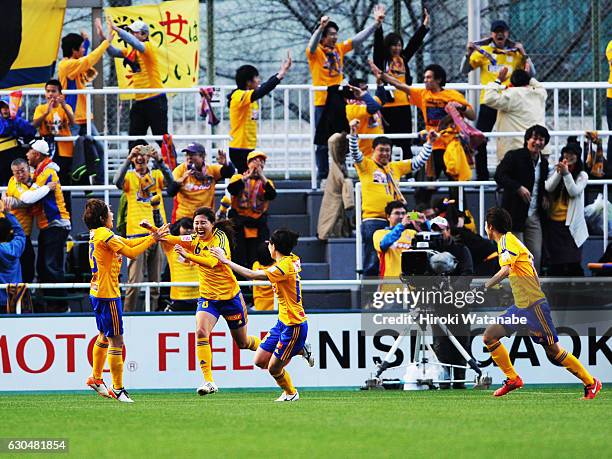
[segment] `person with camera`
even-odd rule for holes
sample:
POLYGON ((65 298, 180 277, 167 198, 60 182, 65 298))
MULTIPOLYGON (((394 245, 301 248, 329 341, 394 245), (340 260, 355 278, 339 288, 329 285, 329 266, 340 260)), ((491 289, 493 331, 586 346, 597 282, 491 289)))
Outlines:
MULTIPOLYGON (((450 253, 457 262, 455 268, 446 274, 450 276, 450 288, 455 291, 467 291, 470 285, 471 277, 474 273, 472 257, 467 247, 463 244, 458 242, 452 237, 450 225, 444 217, 438 216, 430 221, 431 231, 440 233, 442 237, 441 251, 450 253)), ((466 365, 466 361, 446 334, 438 327, 432 324, 432 329, 434 336, 434 349, 441 362, 454 365, 466 365)), ((469 351, 470 337, 470 326, 460 322, 454 325, 448 325, 447 329, 452 333, 463 348, 469 351)), ((450 316, 456 314, 460 311, 453 305, 437 305, 436 312, 440 315, 450 316)), ((454 368, 453 375, 453 380, 465 380, 465 368, 454 368)), ((465 384, 461 382, 456 382, 451 385, 455 389, 465 389, 465 384)), ((441 388, 449 388, 450 385, 441 384, 441 388)))

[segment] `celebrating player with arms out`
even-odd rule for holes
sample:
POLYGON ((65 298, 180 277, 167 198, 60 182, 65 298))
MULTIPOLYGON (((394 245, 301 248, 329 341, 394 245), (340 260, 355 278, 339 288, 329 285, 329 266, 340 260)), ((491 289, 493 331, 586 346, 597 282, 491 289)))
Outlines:
MULTIPOLYGON (((517 317, 525 319, 532 341, 543 346, 548 357, 564 367, 584 382, 584 399, 593 399, 602 388, 601 381, 591 376, 577 358, 559 345, 556 331, 552 321, 550 309, 545 296, 541 289, 539 279, 533 265, 533 256, 518 238, 510 232, 512 222, 510 214, 502 208, 490 208, 486 216, 486 230, 489 238, 497 243, 501 269, 485 283, 485 289, 495 285, 505 278, 509 278, 515 302, 502 316, 509 318, 517 317)), ((512 365, 508 351, 499 340, 504 336, 508 336, 517 330, 517 326, 494 324, 487 327, 484 333, 483 340, 493 360, 507 377, 502 386, 493 393, 497 397, 505 395, 509 392, 525 385, 512 365)))
POLYGON ((288 373, 284 368, 290 361, 293 356, 300 354, 307 360, 310 366, 314 366, 314 361, 309 345, 306 341, 308 328, 307 319, 302 304, 302 297, 300 279, 300 258, 291 252, 298 242, 298 234, 286 229, 278 229, 272 234, 268 243, 268 248, 272 257, 275 261, 274 265, 267 269, 254 271, 231 261, 220 248, 211 248, 210 252, 222 263, 244 277, 253 280, 269 280, 278 299, 279 311, 279 318, 276 325, 270 330, 259 346, 255 355, 255 364, 261 368, 267 368, 270 373, 284 392, 276 401, 281 402, 293 402, 299 400, 299 394, 294 386, 288 373))
MULTIPOLYGON (((200 294, 196 314, 196 352, 199 364, 204 377, 204 384, 196 390, 200 396, 215 393, 219 390, 212 377, 212 353, 210 345, 210 335, 220 316, 224 317, 234 340, 240 349, 257 350, 260 342, 259 338, 247 335, 247 324, 248 320, 246 306, 236 278, 231 270, 210 254, 212 248, 217 248, 228 257, 231 257, 233 230, 228 220, 215 222, 215 212, 207 207, 201 207, 194 212, 193 226, 195 234, 183 236, 167 236, 165 241, 176 244, 175 251, 184 258, 198 265, 200 294)), ((140 225, 151 230, 156 229, 144 220, 140 225)))
POLYGON ((121 294, 119 288, 119 276, 123 255, 133 259, 169 234, 168 225, 163 226, 145 237, 125 239, 112 233, 113 221, 113 214, 110 208, 104 201, 97 199, 89 199, 86 204, 83 219, 90 231, 89 250, 89 259, 92 272, 90 298, 95 315, 99 334, 93 349, 93 375, 87 379, 86 384, 104 397, 117 399, 119 401, 129 403, 133 402, 123 385, 123 331, 121 294), (110 391, 102 380, 102 373, 107 354, 113 383, 110 391))

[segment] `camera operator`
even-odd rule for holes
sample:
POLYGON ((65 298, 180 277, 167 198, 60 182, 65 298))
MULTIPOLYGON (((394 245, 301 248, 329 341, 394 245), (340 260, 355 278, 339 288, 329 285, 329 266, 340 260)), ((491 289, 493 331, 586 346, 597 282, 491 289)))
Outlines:
MULTIPOLYGON (((467 247, 453 238, 451 234, 451 229, 447 220, 443 217, 438 216, 430 221, 432 231, 441 233, 443 241, 441 251, 450 253, 457 261, 456 268, 447 274, 451 277, 449 286, 456 291, 469 289, 471 278, 474 272, 471 254, 467 247)), ((433 324, 434 342, 434 349, 441 362, 456 365, 466 365, 466 361, 443 331, 437 326, 433 324)), ((469 353, 470 335, 470 326, 463 323, 448 325, 448 329, 469 353)), ((440 315, 455 315, 460 311, 453 305, 441 305, 435 310, 440 315)), ((465 369, 454 368, 454 379, 459 380, 465 379, 465 369)), ((465 383, 453 383, 453 389, 465 389, 465 383)), ((440 384, 440 388, 449 388, 451 385, 440 384)))

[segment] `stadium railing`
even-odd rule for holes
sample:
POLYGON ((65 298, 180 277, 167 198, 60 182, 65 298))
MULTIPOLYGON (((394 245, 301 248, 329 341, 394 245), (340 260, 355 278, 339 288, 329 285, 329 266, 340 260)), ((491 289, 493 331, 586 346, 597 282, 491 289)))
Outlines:
MULTIPOLYGON (((85 94, 87 113, 92 111, 94 97, 103 97, 105 113, 102 127, 96 119, 97 126, 102 134, 95 138, 104 143, 106 175, 108 177, 109 158, 118 163, 124 159, 128 141, 142 138, 149 140, 162 140, 161 136, 134 136, 122 135, 127 129, 123 96, 138 93, 162 92, 172 95, 168 110, 169 130, 176 141, 202 141, 211 152, 213 146, 226 148, 230 137, 226 134, 216 134, 215 131, 229 132, 228 115, 225 96, 236 87, 232 85, 214 86, 216 91, 213 103, 221 123, 214 131, 206 122, 199 120, 199 88, 131 89, 107 88, 102 89, 64 90, 65 94, 85 94)), ((259 147, 271 154, 266 169, 288 179, 297 175, 310 177, 312 189, 316 188, 315 159, 313 141, 315 132, 314 119, 314 106, 313 91, 326 89, 309 85, 279 85, 269 96, 260 101, 259 135, 259 147)), ((551 136, 555 154, 559 151, 560 137, 572 135, 582 136, 586 130, 596 130, 597 114, 605 109, 597 104, 602 94, 612 84, 601 82, 547 82, 541 84, 553 94, 547 109, 548 124, 552 127, 551 136), (579 91, 578 98, 571 95, 579 91)), ((44 100, 44 89, 25 89, 23 108, 27 118, 31 119, 35 105, 44 100)), ((484 86, 459 83, 447 84, 445 88, 458 90, 468 94, 480 91, 484 86)), ((491 138, 505 136, 523 136, 523 132, 507 133, 486 133, 491 138)), ((417 138, 414 130, 412 133, 390 135, 394 138, 417 138)), ((58 138, 59 141, 74 141, 75 137, 58 138)), ((607 136, 612 132, 599 129, 600 135, 607 136)), ((412 106, 413 118, 417 120, 417 108, 412 106)), ((87 132, 91 134, 91 120, 87 120, 87 132)), ((0 95, 8 95, 11 91, 0 91, 0 95)))
MULTIPOLYGON (((484 237, 485 193, 485 189, 492 191, 496 189, 497 185, 496 181, 466 181, 460 182, 445 181, 443 182, 399 182, 400 189, 407 190, 416 188, 429 187, 443 188, 448 187, 459 188, 459 208, 463 210, 463 189, 468 188, 478 188, 478 234, 484 237)), ((362 188, 361 183, 356 183, 354 190, 355 194, 356 232, 356 260, 357 278, 363 267, 362 239, 361 235, 362 215, 362 188)), ((612 180, 588 180, 588 186, 603 186, 602 196, 606 207, 608 202, 608 186, 612 184, 612 180)), ((603 217, 603 251, 605 251, 608 245, 608 213, 604 208, 603 217)))

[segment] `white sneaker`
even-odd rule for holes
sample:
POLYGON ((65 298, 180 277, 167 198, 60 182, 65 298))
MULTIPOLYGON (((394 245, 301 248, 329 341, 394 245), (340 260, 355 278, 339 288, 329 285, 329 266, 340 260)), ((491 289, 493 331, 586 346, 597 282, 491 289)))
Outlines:
POLYGON ((314 367, 315 365, 315 360, 314 356, 312 352, 312 347, 310 343, 306 342, 302 351, 302 356, 307 362, 310 367, 314 367))
POLYGON ((100 395, 106 398, 111 398, 111 396, 106 385, 102 379, 96 379, 91 375, 86 381, 86 385, 94 390, 100 395))
POLYGON ((213 382, 205 382, 204 384, 197 389, 197 394, 201 396, 212 394, 218 392, 218 386, 213 382))
POLYGON ((111 397, 116 399, 117 401, 127 403, 132 403, 134 402, 130 397, 127 391, 123 388, 116 390, 112 387, 110 392, 109 393, 111 397))
POLYGON ((287 394, 283 392, 280 397, 275 400, 275 402, 295 402, 299 400, 299 394, 297 390, 294 394, 287 394))

